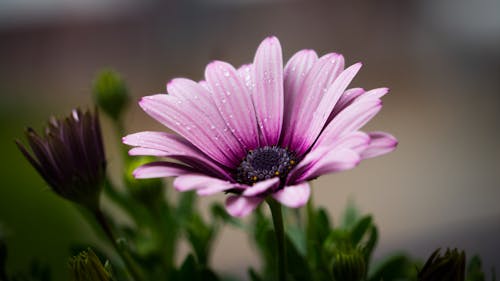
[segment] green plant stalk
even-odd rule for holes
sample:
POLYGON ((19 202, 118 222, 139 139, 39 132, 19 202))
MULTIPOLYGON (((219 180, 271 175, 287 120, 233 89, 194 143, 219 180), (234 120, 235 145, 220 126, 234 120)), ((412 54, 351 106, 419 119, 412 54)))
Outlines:
POLYGON ((282 210, 281 206, 278 202, 271 198, 267 198, 266 201, 270 208, 273 222, 274 230, 276 236, 278 255, 278 281, 286 281, 286 257, 285 238, 285 234, 283 220, 282 210))
POLYGON ((123 251, 119 246, 116 240, 116 238, 107 220, 102 212, 99 209, 94 211, 94 215, 97 221, 102 228, 106 235, 108 237, 116 251, 122 259, 125 264, 127 269, 129 273, 135 281, 145 281, 143 275, 138 267, 127 252, 123 251))

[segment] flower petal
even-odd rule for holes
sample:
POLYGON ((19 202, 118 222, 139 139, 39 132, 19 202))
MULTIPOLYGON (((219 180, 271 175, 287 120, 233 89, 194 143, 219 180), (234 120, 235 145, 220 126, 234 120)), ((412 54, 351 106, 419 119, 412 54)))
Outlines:
MULTIPOLYGON (((228 126, 227 122, 222 117, 218 109, 211 96, 210 92, 192 80, 182 78, 173 79, 167 86, 167 89, 170 94, 179 98, 181 102, 186 102, 185 107, 190 108, 185 111, 192 116, 201 131, 205 131, 207 135, 213 139, 215 143, 219 143, 219 146, 226 155, 230 155, 231 159, 239 164, 240 158, 247 154, 245 149, 233 134, 228 126)), ((189 123, 186 129, 189 131, 189 123)))
POLYGON ((274 199, 275 199, 285 206, 292 208, 297 208, 302 206, 306 204, 309 198, 310 194, 310 185, 306 182, 302 182, 302 183, 295 185, 290 186, 286 186, 282 189, 272 195, 274 199))
POLYGON ((197 195, 210 195, 230 189, 234 188, 239 186, 239 184, 204 175, 198 174, 188 174, 186 175, 182 175, 178 177, 174 180, 173 185, 175 189, 182 192, 184 191, 197 190, 197 195))
POLYGON ((167 177, 178 176, 190 173, 193 173, 193 169, 187 166, 175 163, 167 162, 152 162, 141 166, 135 169, 133 173, 133 176, 138 179, 154 178, 167 177))
POLYGON ((253 149, 259 146, 259 134, 255 112, 253 105, 251 96, 247 88, 235 69, 230 64, 219 61, 215 61, 208 65, 205 71, 206 80, 209 85, 213 99, 221 115, 233 134, 242 143, 246 150, 253 149))
POLYGON ((284 141, 284 145, 289 147, 300 155, 306 149, 301 149, 301 145, 304 143, 304 139, 314 117, 313 114, 317 109, 322 97, 333 82, 344 68, 344 59, 341 55, 334 53, 329 53, 316 60, 305 78, 299 91, 290 107, 290 119, 286 125, 290 125, 285 133, 284 141))
POLYGON ((276 188, 280 181, 278 177, 276 177, 263 181, 261 181, 256 183, 252 186, 244 190, 242 194, 243 196, 252 197, 264 193, 270 189, 276 188))
POLYGON ((227 171, 210 159, 185 139, 177 135, 164 132, 158 132, 146 131, 128 135, 122 139, 122 142, 128 145, 137 146, 129 151, 129 155, 147 155, 163 157, 169 157, 183 162, 201 171, 206 171, 217 176, 228 179, 232 179, 231 175, 227 171))
POLYGON ((289 129, 293 128, 292 121, 294 113, 293 108, 297 98, 301 93, 302 86, 308 73, 314 64, 318 59, 317 54, 312 50, 301 50, 292 56, 287 63, 284 70, 284 112, 283 129, 284 135, 282 135, 283 143, 288 144, 290 135, 286 133, 289 129))
POLYGON ((226 209, 228 213, 232 216, 237 217, 243 217, 251 213, 265 198, 257 197, 232 196, 229 196, 226 200, 226 209))
POLYGON ((337 114, 347 106, 352 103, 355 99, 364 93, 365 93, 364 89, 360 88, 352 88, 347 90, 342 94, 342 95, 336 104, 329 117, 326 123, 327 124, 333 119, 336 114, 337 114))
POLYGON ((260 130, 264 141, 263 145, 276 145, 279 140, 281 132, 283 117, 284 96, 283 91, 283 68, 281 47, 277 37, 268 37, 262 42, 258 48, 255 56, 253 65, 254 67, 255 87, 252 94, 255 108, 260 130))
POLYGON ((370 142, 370 138, 365 132, 356 131, 351 133, 340 138, 334 140, 326 145, 316 146, 309 152, 305 156, 299 163, 296 167, 290 171, 287 181, 287 183, 292 182, 297 182, 296 179, 306 172, 313 164, 317 162, 324 157, 324 156, 332 151, 337 151, 341 149, 347 149, 352 150, 359 154, 362 151, 367 147, 370 142))
POLYGON ((365 159, 374 157, 382 155, 388 153, 392 151, 396 148, 398 143, 397 139, 393 136, 387 133, 383 132, 372 132, 368 134, 371 139, 370 143, 369 143, 368 147, 361 152, 361 158, 365 159))
POLYGON ((244 64, 237 69, 237 72, 240 78, 244 83, 247 88, 249 94, 252 96, 253 90, 255 86, 255 75, 254 68, 253 64, 244 64))
POLYGON ((228 129, 223 119, 219 114, 215 105, 211 100, 209 93, 195 82, 187 79, 174 79, 167 85, 170 95, 160 94, 143 98, 140 103, 141 107, 151 116, 166 126, 175 131, 185 138, 195 146, 206 154, 220 163, 231 168, 238 164, 240 158, 244 156, 245 152, 237 140, 228 129))
POLYGON ((303 171, 302 175, 296 175, 297 179, 296 178, 295 182, 300 182, 310 180, 318 177, 321 175, 350 169, 356 166, 361 160, 359 154, 354 151, 350 149, 341 148, 330 151, 317 161, 313 163, 303 171))
POLYGON ((330 146, 332 142, 336 141, 343 136, 357 130, 363 126, 379 112, 382 106, 380 100, 376 99, 377 100, 361 100, 353 103, 340 112, 325 128, 316 142, 313 149, 320 146, 330 146))
POLYGON ((361 63, 357 63, 344 70, 335 80, 321 98, 320 102, 314 110, 312 115, 313 117, 310 122, 304 135, 303 142, 300 147, 295 150, 299 155, 309 149, 316 139, 324 127, 329 116, 338 100, 361 67, 361 63))

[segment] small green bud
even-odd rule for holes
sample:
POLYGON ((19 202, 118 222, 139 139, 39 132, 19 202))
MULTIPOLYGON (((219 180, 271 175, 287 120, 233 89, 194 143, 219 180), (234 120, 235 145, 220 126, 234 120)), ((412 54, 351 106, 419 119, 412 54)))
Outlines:
POLYGON ((332 269, 332 273, 336 281, 359 281, 364 280, 366 273, 366 266, 364 256, 360 249, 353 249, 349 250, 347 249, 343 251, 342 250, 338 251, 334 254, 332 269))
POLYGON ((82 252, 76 256, 70 259, 69 263, 71 280, 74 281, 111 281, 112 277, 110 273, 104 267, 99 259, 90 248, 86 251, 82 252))
POLYGON ((108 115, 114 120, 118 120, 129 101, 128 91, 124 82, 120 76, 115 71, 109 70, 104 70, 99 74, 94 82, 93 89, 94 99, 97 105, 108 115))
POLYGON ((460 253, 457 249, 450 250, 448 248, 446 252, 443 257, 440 254, 440 249, 436 249, 426 262, 423 267, 418 274, 418 281, 464 281, 465 277, 465 254, 462 250, 460 253))
POLYGON ((149 204, 157 200, 162 198, 163 194, 163 184, 162 180, 157 178, 147 179, 141 179, 139 180, 134 178, 133 173, 135 169, 142 165, 153 162, 156 158, 144 156, 142 157, 134 157, 128 162, 124 176, 124 181, 129 192, 135 198, 139 201, 144 203, 149 204))

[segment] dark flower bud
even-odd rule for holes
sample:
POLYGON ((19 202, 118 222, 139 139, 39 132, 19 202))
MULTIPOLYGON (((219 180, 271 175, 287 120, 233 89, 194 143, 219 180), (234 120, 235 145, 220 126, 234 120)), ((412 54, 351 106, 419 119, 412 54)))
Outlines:
POLYGON ((465 261, 466 263, 465 254, 462 250, 460 253, 457 249, 450 250, 448 248, 446 252, 443 257, 440 254, 440 249, 436 249, 432 254, 426 262, 423 267, 418 274, 418 281, 464 281, 465 277, 465 261))
POLYGON ((20 142, 16 141, 18 147, 31 164, 45 180, 54 192, 63 197, 93 210, 98 208, 100 190, 105 177, 106 163, 99 120, 97 112, 93 115, 90 111, 82 112, 76 108, 70 116, 63 119, 52 118, 46 128, 44 135, 39 135, 31 128, 27 129, 26 134, 32 153, 27 150, 20 142))
POLYGON ((332 273, 335 281, 359 281, 364 280, 366 273, 366 266, 364 256, 361 250, 353 249, 347 249, 341 250, 335 252, 334 256, 332 268, 332 273))
POLYGON ((118 120, 129 101, 129 95, 125 83, 117 73, 111 70, 104 70, 99 74, 94 82, 93 89, 94 99, 97 105, 108 115, 114 120, 118 120))
POLYGON ((74 281, 109 281, 113 279, 111 275, 102 264, 99 259, 91 249, 82 252, 76 256, 70 259, 69 263, 71 280, 74 281))

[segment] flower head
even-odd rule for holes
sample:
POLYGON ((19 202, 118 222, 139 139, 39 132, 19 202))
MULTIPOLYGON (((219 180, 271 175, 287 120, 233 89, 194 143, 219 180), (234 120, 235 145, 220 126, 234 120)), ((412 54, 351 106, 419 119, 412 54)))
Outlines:
POLYGON ((310 192, 308 181, 321 175, 354 168, 361 160, 393 151, 397 143, 396 139, 387 133, 377 132, 366 133, 358 130, 381 110, 381 97, 387 93, 388 88, 380 88, 368 91, 358 88, 346 89, 361 66, 360 62, 344 69, 344 57, 333 52, 320 57, 312 50, 302 50, 296 53, 283 68, 281 45, 276 37, 268 37, 258 47, 253 63, 236 69, 228 63, 217 61, 210 63, 205 69, 205 80, 198 82, 182 78, 174 79, 167 84, 167 93, 143 97, 139 104, 150 116, 177 133, 155 132, 142 132, 126 136, 123 140, 127 145, 136 146, 129 151, 130 155, 150 155, 171 158, 177 162, 162 161, 145 164, 134 171, 136 178, 175 177, 174 186, 179 191, 196 190, 199 195, 206 195, 222 192, 231 193, 226 202, 227 211, 234 216, 244 216, 257 207, 268 195, 289 207, 300 207, 307 202, 310 192))
POLYGON ((45 135, 40 136, 31 128, 27 129, 26 134, 32 153, 27 150, 20 142, 16 141, 18 147, 27 159, 43 178, 55 193, 67 199, 81 204, 92 209, 97 207, 99 194, 105 175, 106 163, 99 121, 97 113, 93 115, 90 111, 82 112, 76 108, 70 116, 63 119, 52 118, 45 129, 45 135))
POLYGON ((459 251, 456 249, 450 250, 448 248, 443 256, 440 255, 440 249, 436 249, 431 255, 428 259, 423 267, 418 274, 418 281, 463 281, 465 278, 465 266, 466 260, 464 251, 459 251))

